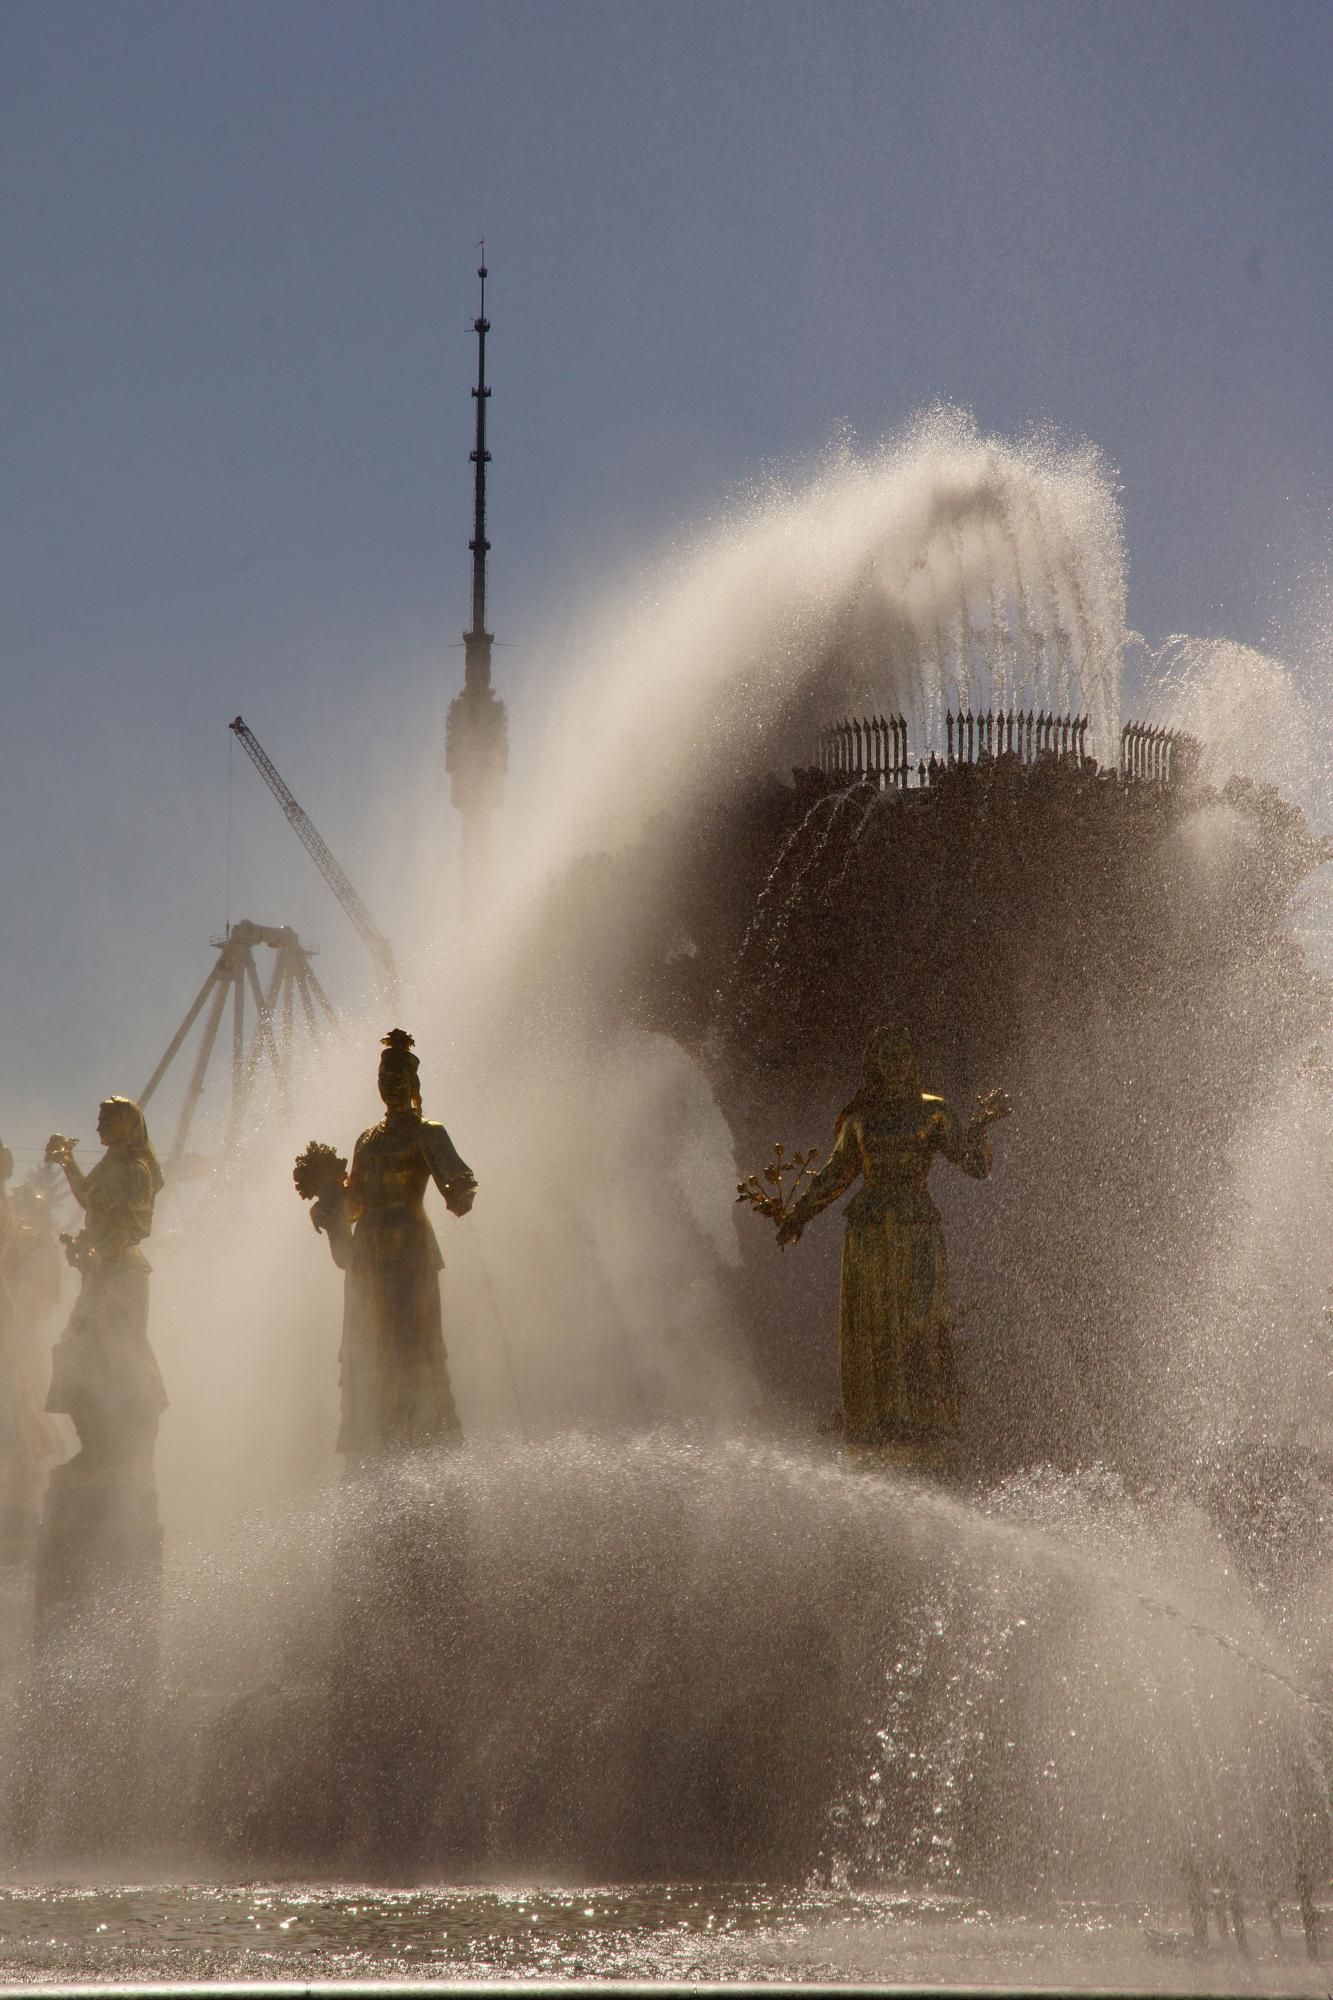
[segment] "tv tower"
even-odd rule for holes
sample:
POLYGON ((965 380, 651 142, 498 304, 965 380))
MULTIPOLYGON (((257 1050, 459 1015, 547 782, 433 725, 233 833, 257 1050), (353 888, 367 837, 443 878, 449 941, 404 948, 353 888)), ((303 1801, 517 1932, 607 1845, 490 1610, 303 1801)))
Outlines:
POLYGON ((464 687, 451 703, 447 714, 445 763, 451 782, 451 798, 462 820, 462 869, 465 912, 473 909, 487 874, 490 818, 499 804, 507 765, 507 718, 504 704, 495 695, 491 682, 492 633, 487 629, 486 594, 488 541, 486 534, 486 471, 491 455, 486 445, 486 405, 491 393, 485 375, 485 343, 490 324, 485 315, 485 262, 477 269, 481 287, 479 315, 474 322, 478 346, 477 382, 472 392, 476 405, 475 445, 469 457, 474 468, 474 524, 470 548, 472 555, 471 627, 464 634, 465 662, 464 687))

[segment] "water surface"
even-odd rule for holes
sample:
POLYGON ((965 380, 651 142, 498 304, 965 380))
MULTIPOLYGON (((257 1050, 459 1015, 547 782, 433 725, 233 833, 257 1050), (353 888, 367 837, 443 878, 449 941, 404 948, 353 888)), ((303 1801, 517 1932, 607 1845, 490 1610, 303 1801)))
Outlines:
POLYGON ((15 1884, 0 1890, 0 1986, 77 1981, 606 1979, 889 1983, 1325 1995, 1329 1971, 1307 1959, 1294 1908, 1283 1910, 1280 1941, 1260 1911, 1252 1912, 1248 1962, 1228 1939, 1196 1954, 1180 1910, 1082 1905, 1016 1915, 955 1897, 734 1885, 664 1884, 606 1887, 412 1887, 393 1889, 356 1883, 65 1887, 15 1884))

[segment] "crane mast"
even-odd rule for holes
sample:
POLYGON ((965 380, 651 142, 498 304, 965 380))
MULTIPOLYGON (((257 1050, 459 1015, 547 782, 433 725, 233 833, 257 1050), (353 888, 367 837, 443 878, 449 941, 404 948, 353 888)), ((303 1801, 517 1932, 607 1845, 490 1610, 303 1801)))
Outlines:
POLYGON ((229 724, 280 804, 285 815, 318 867, 372 956, 384 1000, 393 1008, 397 1005, 398 975, 391 945, 377 927, 350 880, 244 719, 239 715, 229 724))

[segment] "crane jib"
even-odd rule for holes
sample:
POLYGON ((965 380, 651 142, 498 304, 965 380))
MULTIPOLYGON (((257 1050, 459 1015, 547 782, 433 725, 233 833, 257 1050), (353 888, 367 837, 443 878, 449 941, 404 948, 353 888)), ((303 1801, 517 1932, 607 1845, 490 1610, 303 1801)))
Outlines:
POLYGON ((311 855, 372 956, 385 1000, 396 1004, 398 981, 392 946, 373 921, 359 895, 324 840, 243 718, 239 715, 229 724, 280 804, 288 820, 311 855))

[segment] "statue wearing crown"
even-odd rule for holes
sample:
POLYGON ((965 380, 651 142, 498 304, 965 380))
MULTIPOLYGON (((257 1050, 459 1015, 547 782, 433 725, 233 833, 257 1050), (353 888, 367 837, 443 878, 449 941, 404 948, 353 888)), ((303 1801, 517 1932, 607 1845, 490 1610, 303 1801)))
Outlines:
POLYGON ((330 1147, 313 1143, 295 1164, 294 1179, 299 1195, 312 1202, 311 1221, 328 1239, 335 1263, 346 1275, 340 1371, 341 1421, 337 1447, 351 1467, 399 1451, 455 1442, 462 1436, 449 1379, 443 1335, 439 1275, 444 1263, 423 1203, 426 1187, 433 1180, 452 1215, 467 1215, 476 1193, 476 1177, 459 1155, 442 1123, 424 1119, 413 1036, 396 1028, 383 1038, 377 1081, 386 1115, 356 1141, 351 1166, 330 1147))

